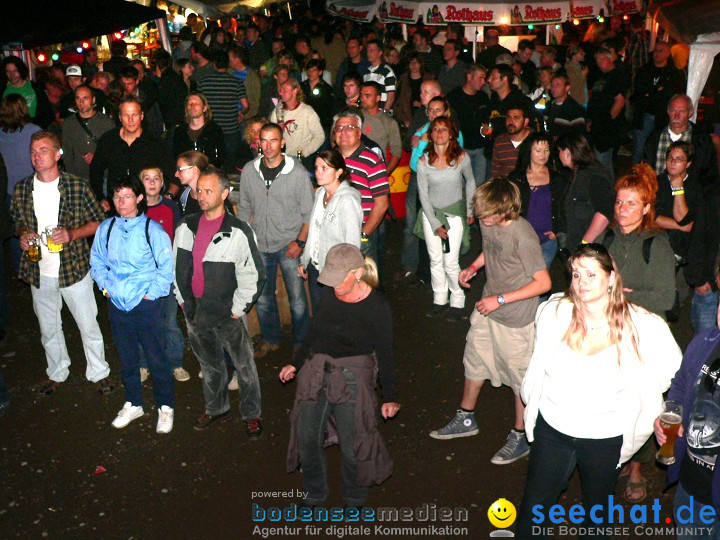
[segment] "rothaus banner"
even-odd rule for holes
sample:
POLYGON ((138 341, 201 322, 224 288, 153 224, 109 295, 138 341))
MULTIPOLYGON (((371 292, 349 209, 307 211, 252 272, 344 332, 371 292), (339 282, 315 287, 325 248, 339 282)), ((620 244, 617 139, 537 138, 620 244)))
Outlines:
POLYGON ((642 7, 642 0, 571 0, 572 18, 585 19, 595 18, 600 16, 605 17, 635 13, 641 11, 642 7))
POLYGON ((330 14, 346 18, 354 21, 361 22, 370 23, 373 19, 376 13, 376 9, 375 5, 372 1, 363 3, 361 2, 349 2, 344 0, 340 0, 336 2, 329 0, 326 5, 327 10, 330 14))
POLYGON ((505 4, 501 3, 465 2, 420 2, 389 0, 378 0, 377 9, 378 16, 382 22, 416 22, 419 16, 425 25, 442 25, 452 23, 475 26, 543 24, 557 23, 567 19, 570 13, 570 5, 568 1, 552 2, 518 3, 512 2, 505 4))

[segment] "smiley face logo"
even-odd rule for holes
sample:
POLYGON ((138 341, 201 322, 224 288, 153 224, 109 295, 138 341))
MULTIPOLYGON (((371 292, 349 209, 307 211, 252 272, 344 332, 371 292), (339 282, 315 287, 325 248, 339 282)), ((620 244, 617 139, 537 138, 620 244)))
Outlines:
POLYGON ((500 498, 491 505, 488 510, 488 519, 493 526, 500 528, 506 528, 510 526, 514 523, 517 516, 515 507, 511 502, 503 498, 500 498))

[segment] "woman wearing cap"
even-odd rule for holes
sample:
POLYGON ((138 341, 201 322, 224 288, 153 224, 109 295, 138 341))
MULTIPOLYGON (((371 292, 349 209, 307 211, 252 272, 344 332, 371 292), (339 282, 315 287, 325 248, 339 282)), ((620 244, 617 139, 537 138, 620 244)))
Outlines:
POLYGON ((329 417, 333 415, 342 456, 343 498, 346 506, 351 508, 364 507, 370 485, 381 483, 392 474, 393 463, 378 429, 377 404, 374 388, 376 371, 378 372, 384 400, 381 410, 384 419, 394 417, 401 406, 397 403, 392 340, 392 319, 389 304, 375 289, 378 285, 377 268, 373 260, 363 256, 358 248, 349 244, 338 244, 329 250, 318 280, 325 288, 309 334, 292 363, 283 367, 279 375, 282 382, 289 382, 298 372, 298 383, 295 402, 290 415, 291 431, 287 460, 288 472, 302 466, 304 490, 307 494, 302 505, 312 507, 324 504, 328 494, 327 474, 323 446, 323 438, 329 417))

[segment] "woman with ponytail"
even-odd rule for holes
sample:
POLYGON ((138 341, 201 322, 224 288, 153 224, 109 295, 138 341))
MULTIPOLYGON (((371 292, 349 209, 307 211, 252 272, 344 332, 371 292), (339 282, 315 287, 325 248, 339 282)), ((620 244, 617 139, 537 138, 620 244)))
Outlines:
POLYGON ((327 440, 339 443, 342 457, 343 498, 349 512, 357 512, 357 508, 365 506, 369 486, 381 483, 392 474, 393 463, 378 429, 377 399, 375 392, 375 380, 378 373, 384 401, 380 409, 383 419, 389 419, 398 412, 393 354, 392 319, 389 304, 376 290, 378 283, 377 266, 371 258, 362 255, 358 247, 343 242, 329 249, 317 281, 325 286, 311 329, 292 363, 283 367, 278 377, 284 384, 297 376, 296 399, 290 415, 291 431, 287 460, 288 473, 302 467, 304 498, 297 516, 325 503, 328 495, 327 469, 323 450, 326 428, 333 434, 327 440))
MULTIPOLYGON (((526 484, 520 509, 516 534, 518 538, 546 537, 533 529, 536 504, 548 509, 555 504, 577 465, 580 475, 585 516, 589 516, 591 507, 597 504, 605 508, 619 476, 621 465, 630 460, 653 432, 653 422, 661 410, 662 396, 680 365, 681 353, 666 323, 659 317, 628 301, 624 292, 624 281, 614 261, 603 244, 581 245, 567 262, 571 283, 566 293, 555 295, 537 310, 535 348, 522 384, 521 395, 525 404, 525 430, 531 446, 526 484)), ((602 527, 586 518, 587 536, 604 537, 602 527)))

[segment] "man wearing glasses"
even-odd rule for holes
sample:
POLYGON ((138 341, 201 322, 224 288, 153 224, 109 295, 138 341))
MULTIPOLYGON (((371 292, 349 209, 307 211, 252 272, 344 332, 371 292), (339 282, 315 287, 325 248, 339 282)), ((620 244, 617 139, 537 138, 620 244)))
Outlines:
POLYGON ((96 151, 90 166, 90 183, 105 212, 110 212, 112 207, 108 193, 112 193, 114 180, 128 175, 137 177, 142 169, 157 164, 162 170, 165 178, 169 179, 167 192, 176 197, 180 190, 179 184, 175 177, 175 167, 164 142, 143 130, 142 125, 143 116, 142 107, 137 98, 130 96, 121 101, 119 108, 121 127, 108 131, 99 139, 96 151))

